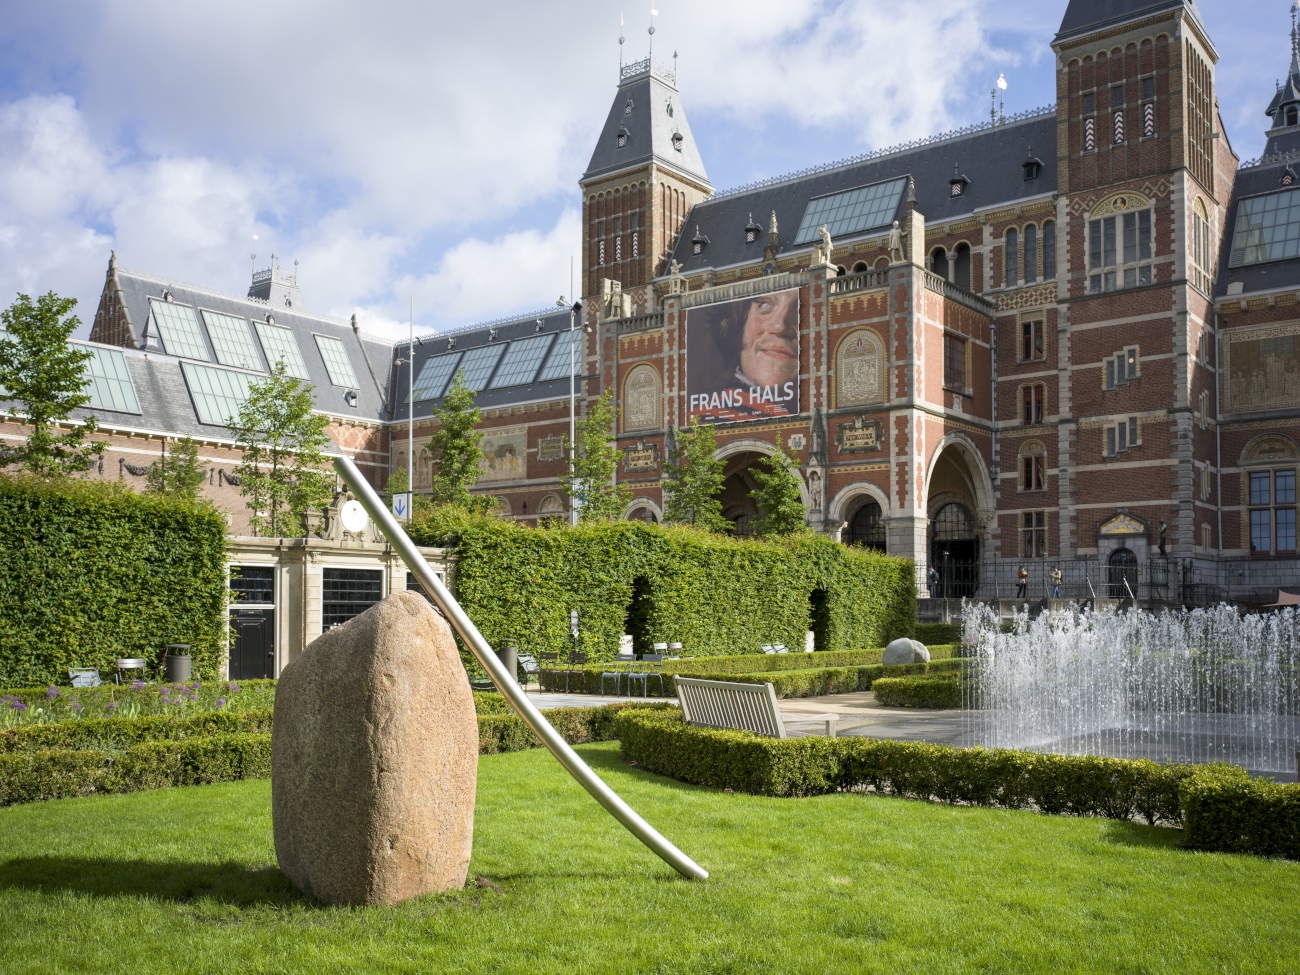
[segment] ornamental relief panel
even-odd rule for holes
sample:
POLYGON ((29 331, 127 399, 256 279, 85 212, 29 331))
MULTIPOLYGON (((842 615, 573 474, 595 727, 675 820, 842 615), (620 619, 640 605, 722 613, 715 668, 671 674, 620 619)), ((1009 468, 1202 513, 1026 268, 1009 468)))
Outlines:
POLYGON ((659 418, 659 410, 661 398, 659 376, 653 367, 646 364, 636 366, 629 374, 624 385, 623 427, 625 431, 657 429, 660 425, 659 418))
POLYGON ((1227 376, 1224 412, 1237 412, 1284 408, 1290 409, 1300 405, 1300 324, 1231 330, 1223 337, 1223 370, 1227 376))
POLYGON ((1053 282, 1047 284, 996 294, 996 306, 999 311, 1008 311, 1026 308, 1032 308, 1053 305, 1057 302, 1057 284, 1053 282))
POLYGON ((840 342, 836 357, 836 405, 841 406, 867 404, 885 400, 884 353, 883 343, 875 332, 869 329, 862 329, 852 333, 840 342))

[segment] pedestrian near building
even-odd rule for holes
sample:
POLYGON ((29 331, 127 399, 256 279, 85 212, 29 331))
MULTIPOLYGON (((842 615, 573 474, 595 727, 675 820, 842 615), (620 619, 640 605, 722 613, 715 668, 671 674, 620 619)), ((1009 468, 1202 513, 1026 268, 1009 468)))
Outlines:
POLYGON ((1022 564, 1019 568, 1017 575, 1017 579, 1016 598, 1025 598, 1027 594, 1027 587, 1029 579, 1029 573, 1026 566, 1022 564))
POLYGON ((1051 598, 1056 599, 1060 599, 1060 590, 1063 577, 1062 572, 1059 566, 1054 566, 1051 570, 1049 576, 1051 584, 1051 598))

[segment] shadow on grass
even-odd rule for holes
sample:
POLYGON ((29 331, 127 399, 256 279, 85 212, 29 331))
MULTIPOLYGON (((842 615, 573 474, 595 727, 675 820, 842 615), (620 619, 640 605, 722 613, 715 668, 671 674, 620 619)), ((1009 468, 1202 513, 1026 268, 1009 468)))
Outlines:
POLYGON ((261 904, 282 905, 315 903, 302 896, 276 867, 251 868, 237 862, 217 863, 163 862, 133 859, 56 857, 26 857, 0 862, 0 889, 13 889, 50 893, 66 891, 104 897, 133 896, 162 901, 185 903, 203 899, 244 906, 261 904))
POLYGON ((1104 834, 1106 841, 1123 846, 1156 848, 1177 850, 1183 847, 1183 830, 1116 820, 1108 820, 1105 825, 1104 834))

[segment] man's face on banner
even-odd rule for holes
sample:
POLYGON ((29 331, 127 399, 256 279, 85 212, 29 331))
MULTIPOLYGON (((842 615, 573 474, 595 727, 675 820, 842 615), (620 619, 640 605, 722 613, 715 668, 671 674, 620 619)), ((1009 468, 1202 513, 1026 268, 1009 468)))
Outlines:
POLYGON ((759 297, 751 302, 743 328, 739 364, 742 373, 757 385, 780 384, 794 379, 798 373, 797 316, 797 291, 787 291, 759 297))

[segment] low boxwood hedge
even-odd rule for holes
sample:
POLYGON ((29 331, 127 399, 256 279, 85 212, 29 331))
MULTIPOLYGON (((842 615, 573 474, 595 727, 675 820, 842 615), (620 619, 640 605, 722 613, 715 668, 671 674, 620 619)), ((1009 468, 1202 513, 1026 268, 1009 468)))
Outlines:
POLYGON ((1242 768, 1228 765, 1204 766, 1181 783, 1181 796, 1187 845, 1200 849, 1257 854, 1300 859, 1300 784, 1282 784, 1250 778, 1242 768))
POLYGON ((1043 754, 1002 749, 960 748, 937 744, 861 738, 811 737, 775 740, 747 732, 706 729, 686 725, 677 709, 653 711, 629 707, 615 719, 624 757, 648 770, 691 783, 769 796, 803 796, 866 788, 913 798, 1009 808, 1035 808, 1045 812, 1127 819, 1141 815, 1148 823, 1178 825, 1182 817, 1178 786, 1199 767, 1159 764, 1151 761, 1043 754))
POLYGON ((137 716, 154 714, 175 716, 214 709, 242 712, 262 710, 273 706, 276 681, 272 679, 193 682, 176 684, 132 682, 125 684, 106 683, 94 688, 46 687, 22 688, 0 691, 0 709, 6 712, 15 711, 14 702, 22 702, 21 723, 30 723, 104 717, 137 716))
POLYGON ((883 677, 874 681, 871 689, 878 703, 886 706, 934 709, 954 709, 962 707, 962 694, 960 676, 957 672, 938 676, 927 675, 899 677, 883 677))
POLYGON ((913 638, 929 646, 933 644, 960 644, 962 637, 962 625, 958 623, 928 622, 919 622, 915 624, 913 638))
MULTIPOLYGON (((936 672, 959 668, 962 661, 950 656, 952 647, 936 648, 948 652, 949 656, 938 655, 931 664, 885 665, 876 662, 809 667, 809 662, 830 663, 826 658, 842 654, 759 655, 729 660, 749 660, 764 670, 715 668, 724 658, 696 658, 678 663, 666 662, 646 679, 621 677, 617 680, 603 676, 609 665, 590 665, 577 669, 542 673, 542 689, 562 692, 594 694, 611 693, 617 687, 622 694, 629 687, 641 697, 673 697, 675 693, 672 676, 676 675, 713 680, 755 683, 772 683, 777 697, 803 697, 870 690, 873 681, 883 676, 936 672)), ((878 661, 880 651, 854 651, 855 654, 875 654, 878 661)))
MULTIPOLYGON (((263 777, 270 775, 271 711, 253 715, 206 714, 187 719, 148 718, 69 722, 11 730, 10 749, 0 755, 0 806, 29 801, 263 777), (202 730, 255 726, 266 730, 201 734, 202 730), (120 726, 110 730, 89 728, 103 723, 120 726), (140 740, 158 734, 169 735, 165 740, 140 740), (55 742, 74 747, 45 747, 55 742)), ((613 739, 617 712, 631 705, 618 703, 601 707, 559 709, 546 712, 547 718, 570 744, 613 739)), ((484 714, 478 719, 480 755, 534 748, 540 744, 522 719, 512 714, 484 714)))

